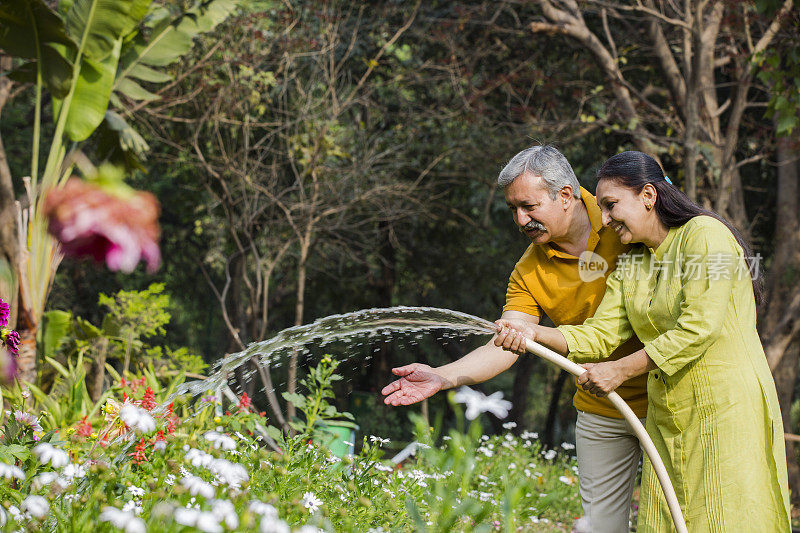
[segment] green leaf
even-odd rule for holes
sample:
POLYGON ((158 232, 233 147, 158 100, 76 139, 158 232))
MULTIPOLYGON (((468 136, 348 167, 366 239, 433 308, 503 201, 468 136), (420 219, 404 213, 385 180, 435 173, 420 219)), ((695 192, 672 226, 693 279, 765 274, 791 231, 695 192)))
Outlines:
POLYGON ((66 18, 66 31, 79 46, 81 51, 89 58, 98 61, 104 60, 113 53, 118 41, 133 31, 147 14, 151 0, 76 0, 68 11, 66 18))
POLYGON ((75 328, 75 334, 83 339, 90 339, 95 338, 101 336, 101 331, 95 326, 86 320, 80 317, 76 317, 75 328))
POLYGON ((120 330, 120 325, 113 315, 109 314, 106 314, 103 319, 103 321, 100 329, 102 334, 103 335, 109 337, 118 337, 121 335, 120 330))
POLYGON ((44 84, 51 93, 57 97, 63 97, 68 91, 73 71, 73 64, 59 51, 59 47, 69 51, 69 55, 74 53, 77 45, 66 35, 64 24, 58 14, 49 9, 43 0, 4 0, 0 5, 0 48, 10 55, 35 60, 17 71, 16 77, 20 78, 27 77, 32 73, 35 81, 36 71, 40 68, 44 84))
POLYGON ((173 76, 164 72, 159 71, 144 65, 145 64, 135 64, 128 72, 128 77, 137 79, 148 82, 157 83, 163 83, 172 80, 173 76))
POLYGON ((72 140, 77 142, 87 139, 103 120, 107 109, 116 71, 121 43, 119 39, 111 53, 100 62, 86 57, 81 61, 80 72, 69 108, 65 126, 65 133, 72 140))
POLYGON ((30 452, 28 447, 17 444, 11 444, 7 446, 5 451, 20 461, 24 461, 30 456, 30 452))
POLYGON ((305 406, 306 402, 306 398, 300 394, 294 393, 284 392, 282 395, 284 399, 285 399, 294 405, 301 410, 305 406))
POLYGON ((69 377, 70 373, 63 365, 51 357, 45 355, 45 359, 64 377, 69 377))
POLYGON ((791 134, 793 130, 797 127, 800 120, 797 115, 793 114, 781 114, 777 122, 776 127, 776 133, 780 136, 787 136, 791 134))
POLYGON ((136 101, 151 101, 159 99, 159 96, 146 90, 141 85, 130 79, 124 79, 119 82, 115 88, 118 92, 123 94, 129 98, 136 101))
POLYGON ((282 432, 277 428, 271 425, 267 425, 265 429, 268 436, 277 442, 279 442, 283 437, 282 432))
POLYGON ((146 67, 161 67, 174 63, 191 50, 194 38, 201 33, 211 30, 231 13, 237 4, 237 0, 213 0, 199 2, 175 20, 170 19, 168 11, 162 7, 155 7, 148 16, 148 32, 138 34, 124 45, 121 55, 120 65, 115 84, 115 90, 123 88, 123 82, 131 78, 157 83, 163 82, 170 78, 146 67))
POLYGON ((53 355, 65 340, 71 330, 72 322, 72 312, 57 310, 53 310, 44 314, 44 333, 42 341, 42 353, 45 355, 53 355))

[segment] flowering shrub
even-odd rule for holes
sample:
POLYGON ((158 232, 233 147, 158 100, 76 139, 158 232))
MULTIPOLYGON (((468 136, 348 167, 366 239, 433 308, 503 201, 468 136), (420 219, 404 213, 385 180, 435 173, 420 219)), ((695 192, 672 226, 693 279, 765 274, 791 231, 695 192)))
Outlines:
POLYGON ((8 303, 0 299, 0 383, 11 383, 16 375, 17 368, 16 357, 20 342, 20 336, 17 332, 7 327, 10 314, 10 308, 8 303))
MULTIPOLYGON (((118 381, 100 407, 68 427, 56 427, 54 419, 27 412, 20 407, 6 416, 0 448, 0 528, 9 531, 75 531, 96 529, 98 519, 108 531, 252 531, 273 532, 422 530, 427 531, 522 530, 559 530, 558 522, 569 522, 579 512, 574 461, 564 453, 544 452, 533 434, 485 436, 478 417, 463 431, 453 430, 441 438, 419 418, 415 418, 417 452, 398 465, 382 456, 388 440, 375 435, 362 437, 357 455, 334 457, 315 432, 324 430, 324 422, 344 417, 328 401, 336 363, 325 359, 307 378, 308 396, 293 399, 303 408, 303 422, 296 423, 297 434, 288 436, 273 428, 268 431, 279 445, 271 449, 257 429, 265 423, 262 414, 254 413, 248 396, 224 407, 216 396, 170 398, 180 379, 163 387, 144 377, 118 381)), ((470 407, 482 412, 480 397, 475 397, 470 407)))

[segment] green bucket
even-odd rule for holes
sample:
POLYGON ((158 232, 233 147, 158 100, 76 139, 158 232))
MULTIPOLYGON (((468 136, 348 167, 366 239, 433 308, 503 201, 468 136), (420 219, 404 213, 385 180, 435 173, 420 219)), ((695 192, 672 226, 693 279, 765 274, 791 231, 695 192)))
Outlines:
POLYGON ((326 437, 326 443, 330 451, 336 456, 341 458, 346 455, 354 455, 355 433, 359 427, 349 422, 344 422, 340 424, 335 422, 330 422, 326 424, 325 431, 329 433, 326 437))

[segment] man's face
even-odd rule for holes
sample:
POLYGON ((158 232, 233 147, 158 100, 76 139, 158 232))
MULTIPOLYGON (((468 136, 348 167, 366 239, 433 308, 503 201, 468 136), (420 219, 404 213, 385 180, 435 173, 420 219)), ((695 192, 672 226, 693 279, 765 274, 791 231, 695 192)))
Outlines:
POLYGON ((534 244, 544 244, 565 234, 565 218, 561 194, 553 201, 541 178, 525 173, 518 177, 506 187, 504 191, 506 202, 520 231, 529 237, 534 244))

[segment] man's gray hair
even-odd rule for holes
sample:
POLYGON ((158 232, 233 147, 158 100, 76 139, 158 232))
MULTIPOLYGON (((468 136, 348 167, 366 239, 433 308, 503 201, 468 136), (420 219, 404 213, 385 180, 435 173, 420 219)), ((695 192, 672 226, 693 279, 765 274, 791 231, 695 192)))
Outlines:
POLYGON ((580 185, 571 166, 563 154, 553 147, 546 145, 529 147, 520 152, 512 158, 500 172, 497 182, 503 189, 521 175, 528 172, 543 179, 552 199, 556 199, 563 187, 567 185, 571 186, 575 198, 580 198, 580 185))

